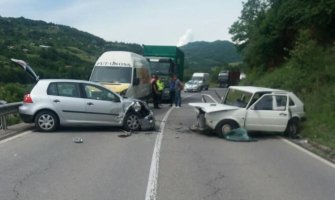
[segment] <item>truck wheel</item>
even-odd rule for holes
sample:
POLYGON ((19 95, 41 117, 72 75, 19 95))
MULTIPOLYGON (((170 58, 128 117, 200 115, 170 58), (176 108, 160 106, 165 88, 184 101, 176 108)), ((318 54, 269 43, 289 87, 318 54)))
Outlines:
POLYGON ((298 119, 291 119, 288 123, 287 127, 285 131, 285 136, 289 137, 290 138, 296 138, 299 131, 299 123, 298 119))
POLYGON ((133 112, 130 112, 126 114, 124 121, 124 129, 128 131, 136 131, 140 130, 141 126, 140 128, 140 120, 139 115, 133 112))
POLYGON ((221 138, 225 138, 226 135, 234 129, 238 128, 238 124, 237 126, 236 122, 229 120, 224 120, 220 122, 217 126, 215 131, 216 131, 217 136, 221 138))
POLYGON ((55 130, 58 126, 59 121, 57 115, 50 111, 41 111, 36 115, 35 120, 35 125, 39 131, 46 132, 51 132, 55 130))

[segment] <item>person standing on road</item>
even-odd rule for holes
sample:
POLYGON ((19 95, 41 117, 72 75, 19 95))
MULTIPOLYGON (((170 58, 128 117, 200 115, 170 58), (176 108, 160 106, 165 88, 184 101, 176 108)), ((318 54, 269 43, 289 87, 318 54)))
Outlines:
POLYGON ((153 78, 151 86, 152 86, 152 90, 153 100, 154 108, 159 109, 159 97, 160 95, 157 84, 157 79, 158 79, 157 75, 154 75, 153 78))
POLYGON ((174 77, 176 76, 172 75, 169 83, 170 95, 170 106, 172 106, 174 104, 175 100, 175 96, 176 92, 175 87, 175 79, 174 77))
POLYGON ((183 89, 183 84, 176 75, 174 75, 175 83, 175 105, 178 109, 179 108, 181 107, 181 92, 183 89))
POLYGON ((162 96, 163 92, 165 85, 164 87, 164 83, 158 76, 156 82, 159 94, 158 99, 158 105, 161 104, 162 100, 162 96))

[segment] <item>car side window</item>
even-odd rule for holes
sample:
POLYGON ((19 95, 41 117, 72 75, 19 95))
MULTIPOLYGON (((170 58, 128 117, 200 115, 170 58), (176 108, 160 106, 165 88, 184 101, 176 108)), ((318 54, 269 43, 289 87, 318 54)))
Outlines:
POLYGON ((290 98, 289 99, 289 106, 295 106, 295 105, 294 101, 290 98))
POLYGON ((92 85, 86 84, 85 86, 84 84, 85 95, 86 93, 86 98, 91 99, 100 100, 111 101, 118 102, 119 101, 119 97, 115 94, 110 91, 107 90, 103 88, 92 85))
POLYGON ((256 110, 273 110, 273 99, 271 95, 266 95, 268 96, 263 96, 256 104, 254 108, 256 110))
POLYGON ((287 96, 280 95, 276 95, 275 97, 276 103, 274 106, 274 110, 281 111, 282 111, 286 110, 287 100, 287 96))
POLYGON ((79 88, 77 83, 67 82, 55 82, 50 84, 47 90, 47 94, 50 95, 62 96, 69 97, 80 97, 80 95, 79 88))
POLYGON ((55 83, 50 83, 48 89, 47 90, 47 94, 50 95, 58 96, 57 84, 55 83))

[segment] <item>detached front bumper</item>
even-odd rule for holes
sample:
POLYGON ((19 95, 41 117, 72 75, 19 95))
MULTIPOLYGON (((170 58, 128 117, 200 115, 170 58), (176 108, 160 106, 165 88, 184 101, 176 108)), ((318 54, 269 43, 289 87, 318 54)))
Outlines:
POLYGON ((155 120, 154 116, 152 112, 150 112, 150 114, 141 119, 140 120, 141 130, 150 130, 155 129, 155 120))

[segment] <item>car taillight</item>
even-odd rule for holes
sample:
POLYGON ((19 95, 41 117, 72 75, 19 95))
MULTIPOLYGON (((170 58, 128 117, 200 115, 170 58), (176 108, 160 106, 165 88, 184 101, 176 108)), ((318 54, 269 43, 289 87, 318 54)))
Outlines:
POLYGON ((23 102, 26 103, 33 103, 32 99, 30 95, 31 94, 28 94, 24 95, 24 97, 23 102))

